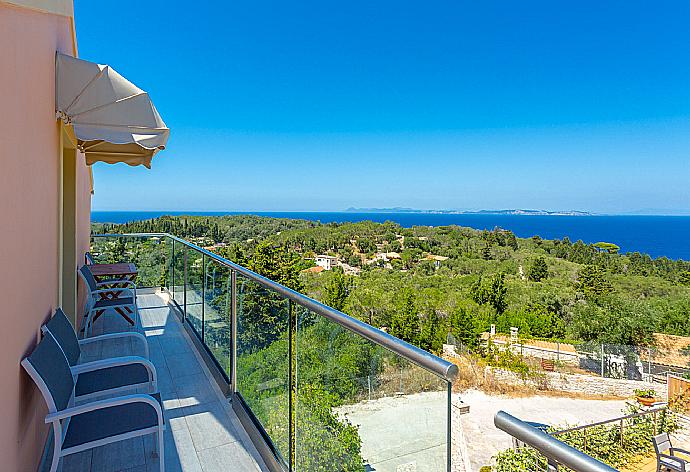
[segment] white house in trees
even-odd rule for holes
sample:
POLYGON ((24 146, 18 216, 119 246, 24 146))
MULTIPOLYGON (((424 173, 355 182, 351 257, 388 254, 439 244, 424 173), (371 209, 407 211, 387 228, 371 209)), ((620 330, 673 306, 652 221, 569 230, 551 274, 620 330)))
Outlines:
POLYGON ((317 255, 315 259, 315 263, 319 266, 323 267, 326 270, 330 270, 336 266, 337 261, 337 257, 333 256, 325 255, 317 255))

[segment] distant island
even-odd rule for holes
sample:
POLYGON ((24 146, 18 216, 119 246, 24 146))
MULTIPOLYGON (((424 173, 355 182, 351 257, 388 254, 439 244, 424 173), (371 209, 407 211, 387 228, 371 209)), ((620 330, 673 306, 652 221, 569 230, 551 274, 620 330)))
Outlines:
POLYGON ((515 215, 538 216, 593 216, 594 214, 589 212, 572 210, 564 211, 533 210, 529 209, 482 210, 473 211, 453 210, 426 210, 401 207, 385 208, 358 208, 350 207, 344 212, 353 213, 406 213, 429 214, 473 214, 496 215, 515 215))

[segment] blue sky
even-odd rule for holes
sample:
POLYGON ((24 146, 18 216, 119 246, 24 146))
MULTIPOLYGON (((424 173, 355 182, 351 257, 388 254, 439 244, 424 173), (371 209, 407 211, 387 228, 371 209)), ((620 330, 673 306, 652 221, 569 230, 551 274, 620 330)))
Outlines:
POLYGON ((152 170, 100 164, 94 166, 96 192, 93 203, 94 210, 337 210, 349 207, 407 207, 437 209, 538 208, 554 210, 574 209, 606 213, 690 213, 690 43, 687 39, 690 5, 686 0, 658 3, 637 1, 521 2, 407 1, 197 2, 149 1, 119 0, 116 8, 108 2, 75 1, 80 57, 108 64, 149 93, 172 132, 167 149, 155 157, 152 170))

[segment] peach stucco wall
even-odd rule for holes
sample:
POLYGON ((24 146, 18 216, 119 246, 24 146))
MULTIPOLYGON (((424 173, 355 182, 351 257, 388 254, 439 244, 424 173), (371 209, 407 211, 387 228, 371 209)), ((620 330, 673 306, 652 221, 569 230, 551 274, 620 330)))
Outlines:
MULTIPOLYGON (((57 306, 59 275, 59 129, 54 112, 54 56, 56 50, 69 54, 74 54, 70 18, 12 6, 0 2, 0 107, 3 117, 0 123, 0 290, 2 302, 0 309, 0 441, 0 469, 10 471, 36 471, 47 432, 43 419, 45 408, 43 401, 30 379, 21 369, 20 361, 32 348, 39 338, 39 328, 57 306)), ((80 155, 77 180, 78 192, 78 244, 81 251, 88 247, 90 194, 88 171, 80 155)))

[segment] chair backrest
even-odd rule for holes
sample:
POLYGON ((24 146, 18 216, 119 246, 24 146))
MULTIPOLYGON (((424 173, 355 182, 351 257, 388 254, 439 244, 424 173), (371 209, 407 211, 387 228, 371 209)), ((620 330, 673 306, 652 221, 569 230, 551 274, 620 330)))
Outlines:
POLYGON ((92 265, 96 262, 95 261, 92 254, 90 252, 86 252, 85 255, 85 263, 88 265, 92 265))
POLYGON ((97 284, 96 280, 87 264, 84 264, 79 270, 80 275, 88 287, 90 292, 97 290, 97 284))
POLYGON ((71 323, 61 308, 58 308, 52 318, 42 327, 42 331, 47 335, 48 330, 53 336, 61 348, 70 365, 74 366, 78 364, 81 354, 81 350, 77 335, 71 323))
POLYGON ((58 344, 51 334, 47 333, 28 357, 23 360, 21 364, 37 385, 43 396, 50 412, 60 411, 69 406, 71 401, 74 388, 74 381, 69 364, 58 344))
POLYGON ((663 433, 653 437, 653 442, 656 454, 664 453, 669 450, 672 446, 668 433, 663 433))

